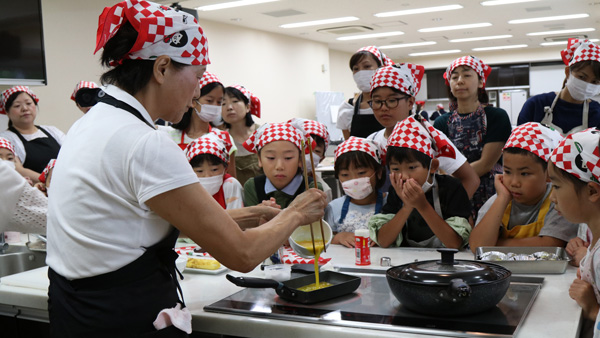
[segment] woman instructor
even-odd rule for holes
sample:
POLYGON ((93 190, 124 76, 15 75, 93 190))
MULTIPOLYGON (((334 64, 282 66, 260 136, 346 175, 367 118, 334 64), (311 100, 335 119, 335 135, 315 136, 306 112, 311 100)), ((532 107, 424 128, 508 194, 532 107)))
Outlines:
POLYGON ((105 86, 99 96, 99 102, 71 128, 59 155, 53 174, 53 188, 48 217, 49 312, 51 337, 179 337, 191 332, 191 316, 177 292, 178 288, 173 247, 179 229, 221 262, 233 270, 249 271, 279 248, 297 226, 314 221, 323 216, 326 195, 313 189, 300 196, 287 208, 274 217, 275 208, 241 208, 234 215, 239 224, 203 189, 184 155, 173 141, 155 128, 152 122, 159 118, 169 121, 179 121, 186 110, 193 106, 192 99, 208 63, 207 42, 202 30, 191 15, 146 1, 128 0, 106 9, 100 16, 96 50, 103 49, 102 63, 113 67, 100 78, 105 86), (162 329, 164 314, 170 315, 174 325, 162 329), (270 219, 266 224, 243 231, 239 227, 249 227, 270 219))

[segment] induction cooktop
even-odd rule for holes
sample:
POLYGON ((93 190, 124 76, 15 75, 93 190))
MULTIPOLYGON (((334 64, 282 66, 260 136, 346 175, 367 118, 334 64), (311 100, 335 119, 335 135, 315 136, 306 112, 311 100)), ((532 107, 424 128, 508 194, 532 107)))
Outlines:
POLYGON ((510 286, 505 296, 496 307, 484 312, 469 316, 455 317, 434 317, 413 312, 403 307, 390 291, 384 270, 364 270, 352 268, 342 269, 338 272, 352 274, 361 277, 361 285, 354 293, 325 302, 314 304, 304 305, 283 300, 271 289, 245 289, 205 307, 205 311, 305 322, 320 324, 365 328, 375 330, 379 330, 464 337, 514 337, 535 299, 543 283, 543 278, 512 276, 510 286))

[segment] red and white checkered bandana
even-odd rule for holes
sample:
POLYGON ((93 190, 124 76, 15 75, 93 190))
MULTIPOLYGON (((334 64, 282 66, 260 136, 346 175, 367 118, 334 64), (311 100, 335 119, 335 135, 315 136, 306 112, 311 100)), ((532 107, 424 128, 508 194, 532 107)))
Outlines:
POLYGON ((561 56, 563 61, 565 65, 570 66, 576 63, 587 60, 596 61, 600 62, 600 47, 592 42, 586 39, 582 40, 583 39, 569 38, 567 48, 561 51, 561 56))
POLYGON ((503 149, 510 148, 519 148, 530 152, 547 162, 552 152, 557 146, 559 142, 563 139, 562 135, 553 129, 547 127, 537 122, 530 122, 517 126, 512 132, 503 149))
POLYGON ((49 171, 55 167, 56 163, 56 159, 51 159, 47 165, 38 178, 40 182, 45 183, 49 174, 49 171))
POLYGON ((76 86, 71 96, 71 100, 75 101, 75 97, 78 91, 83 88, 87 88, 91 89, 98 88, 98 86, 95 82, 87 81, 80 81, 76 86))
POLYGON ((232 87, 240 91, 249 100, 250 104, 250 112, 251 114, 256 116, 256 117, 260 118, 261 114, 261 104, 259 98, 257 97, 243 86, 239 85, 234 85, 230 87, 232 87))
POLYGON ((14 154, 15 154, 15 150, 14 147, 10 141, 4 138, 0 137, 0 148, 8 149, 10 151, 14 154))
MULTIPOLYGON (((107 41, 115 35, 125 21, 129 21, 138 33, 138 38, 124 59, 154 60, 161 55, 166 55, 175 61, 188 65, 205 65, 209 64, 207 40, 202 29, 192 15, 181 11, 177 11, 169 7, 142 0, 125 0, 111 7, 106 7, 100 16, 97 34, 97 40, 95 53, 106 45, 107 41)), ((115 67, 123 60, 110 64, 115 67)))
POLYGON ((449 85, 449 79, 450 81, 452 71, 458 67, 464 65, 469 67, 476 71, 476 72, 483 80, 483 84, 484 88, 487 78, 493 69, 478 58, 474 56, 463 56, 453 61, 448 67, 443 75, 446 85, 449 85))
POLYGON ((267 123, 262 126, 253 133, 243 144, 244 148, 251 152, 257 153, 259 150, 267 144, 276 141, 287 141, 291 142, 295 145, 302 151, 303 149, 304 143, 306 136, 303 131, 295 127, 288 123, 267 123))
POLYGON ((378 68, 371 81, 371 93, 375 89, 381 87, 389 87, 394 88, 413 97, 416 96, 420 89, 422 80, 424 73, 424 66, 407 63, 401 63, 395 65, 378 68))
POLYGON ((393 60, 385 55, 384 53, 380 51, 380 49, 375 46, 367 46, 359 49, 356 53, 363 51, 366 51, 374 55, 380 62, 382 67, 385 66, 390 66, 394 64, 393 60))
POLYGON ((204 86, 205 86, 211 83, 221 83, 221 82, 216 75, 207 71, 205 71, 202 77, 199 82, 199 86, 201 90, 204 86))
POLYGON ((555 166, 573 175, 582 181, 587 182, 593 182, 600 183, 600 151, 599 146, 600 134, 600 130, 593 128, 588 129, 566 136, 559 144, 553 152, 550 159, 555 166))
POLYGON ((447 136, 436 129, 427 121, 417 121, 413 115, 397 123, 388 139, 388 146, 402 147, 416 150, 432 158, 447 157, 455 159, 456 155, 454 148, 447 136))
POLYGON ((28 93, 34 100, 36 104, 39 102, 39 98, 32 92, 28 86, 15 86, 13 87, 2 92, 2 93, 0 97, 0 114, 6 114, 5 105, 8 100, 12 95, 17 93, 24 92, 28 93))
POLYGON ((334 154, 335 158, 335 162, 342 154, 349 152, 358 151, 366 153, 376 160, 380 165, 382 162, 382 158, 386 150, 377 142, 373 140, 364 138, 356 137, 352 136, 339 145, 336 149, 334 154))
POLYGON ((300 118, 294 118, 286 122, 297 128, 303 130, 304 134, 315 135, 320 137, 324 139, 325 147, 325 151, 328 146, 330 141, 330 137, 326 126, 319 122, 312 120, 300 118))
POLYGON ((210 132, 198 138, 190 143, 185 150, 187 160, 190 161, 195 157, 202 154, 210 154, 216 156, 228 165, 229 163, 229 153, 232 147, 232 146, 228 132, 214 129, 210 132))

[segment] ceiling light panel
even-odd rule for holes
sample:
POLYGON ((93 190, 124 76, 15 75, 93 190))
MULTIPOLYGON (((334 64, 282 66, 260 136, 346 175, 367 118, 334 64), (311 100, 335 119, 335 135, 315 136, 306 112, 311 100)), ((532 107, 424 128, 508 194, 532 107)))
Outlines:
POLYGON ((454 43, 462 42, 477 41, 486 40, 501 39, 514 37, 511 35, 497 35, 495 36, 490 36, 476 37, 470 38, 454 39, 448 40, 449 42, 454 43))
POLYGON ((270 2, 278 1, 280 0, 238 0, 240 1, 235 1, 216 4, 204 6, 197 7, 196 9, 200 11, 210 11, 231 8, 252 5, 270 2))
POLYGON ((388 17, 408 15, 436 12, 453 10, 462 9, 463 6, 456 4, 451 5, 431 7, 413 9, 397 11, 385 12, 374 14, 375 17, 388 17))
POLYGON ((392 32, 375 33, 349 36, 339 37, 335 39, 342 41, 353 40, 372 38, 377 38, 395 36, 406 34, 404 32, 400 31, 394 31, 392 32))
POLYGON ((433 55, 444 54, 459 53, 462 51, 458 49, 454 49, 455 50, 432 51, 434 52, 425 52, 413 53, 407 55, 409 56, 424 56, 433 55))
POLYGON ((521 44, 519 45, 512 45, 502 46, 484 47, 474 48, 471 50, 475 51, 479 51, 498 50, 509 49, 524 48, 529 46, 525 44, 521 44))
POLYGON ((407 43, 402 44, 386 45, 380 46, 377 48, 382 49, 393 49, 398 48, 415 47, 419 46, 434 45, 438 43, 434 41, 425 41, 427 42, 407 43))
POLYGON ((443 31, 456 30, 465 29, 476 28, 492 26, 492 25, 493 24, 485 22, 487 23, 481 23, 469 24, 450 26, 436 27, 420 29, 417 31, 423 33, 430 32, 443 31))
POLYGON ((344 17, 328 19, 319 20, 303 22, 294 23, 281 25, 278 27, 285 28, 294 28, 312 26, 323 25, 327 24, 336 23, 346 22, 359 20, 359 18, 351 16, 352 17, 344 17))
POLYGON ((533 18, 523 19, 511 20, 507 22, 510 24, 516 24, 529 23, 538 22, 553 21, 562 20, 577 19, 582 18, 589 17, 589 14, 583 13, 579 14, 565 15, 558 16, 546 17, 533 18))
POLYGON ((531 2, 540 1, 538 0, 493 0, 489 1, 484 1, 480 3, 483 6, 492 6, 503 5, 520 3, 531 2))

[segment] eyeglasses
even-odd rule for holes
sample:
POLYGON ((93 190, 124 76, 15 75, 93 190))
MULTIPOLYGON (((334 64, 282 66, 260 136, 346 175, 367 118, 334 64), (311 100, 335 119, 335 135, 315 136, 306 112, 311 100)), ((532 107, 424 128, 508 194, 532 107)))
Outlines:
POLYGON ((373 109, 377 110, 382 108, 384 103, 388 107, 386 108, 392 109, 397 107, 400 101, 404 100, 409 98, 411 96, 404 96, 400 98, 392 98, 385 100, 372 100, 368 101, 369 106, 373 109))

